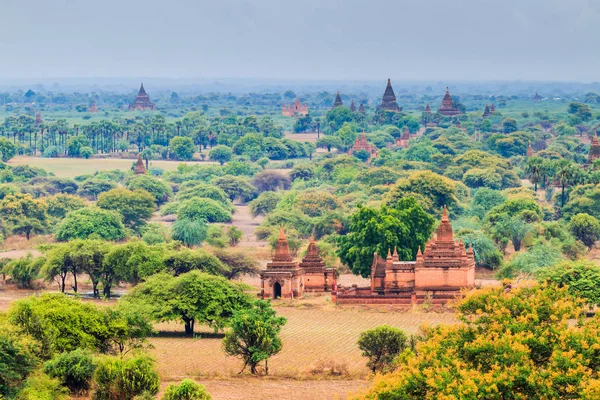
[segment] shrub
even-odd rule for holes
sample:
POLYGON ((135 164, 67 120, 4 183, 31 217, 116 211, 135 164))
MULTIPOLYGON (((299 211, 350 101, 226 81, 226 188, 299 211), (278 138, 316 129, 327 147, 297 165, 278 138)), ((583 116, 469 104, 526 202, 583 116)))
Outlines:
POLYGON ((206 241, 210 245, 219 248, 225 248, 227 245, 227 238, 220 225, 211 225, 208 227, 206 241))
POLYGON ((192 160, 195 150, 196 149, 192 139, 190 137, 176 136, 171 139, 169 144, 172 152, 178 160, 192 160))
POLYGON ((186 200, 182 202, 177 210, 177 219, 203 220, 210 223, 218 223, 229 222, 232 217, 231 213, 225 209, 217 202, 211 199, 205 198, 191 198, 193 199, 186 200))
POLYGON ((120 215, 114 212, 105 210, 95 207, 82 208, 72 212, 66 217, 56 229, 55 238, 59 241, 67 241, 78 238, 85 239, 92 237, 96 237, 106 240, 119 240, 126 237, 125 229, 121 219, 120 215))
POLYGON ((399 329, 384 325, 371 330, 362 332, 358 341, 358 346, 362 351, 362 355, 368 358, 367 366, 371 369, 373 373, 384 371, 390 367, 394 358, 400 354, 407 346, 407 337, 405 333, 399 329))
POLYGON ((80 148, 80 153, 81 157, 86 158, 84 159, 89 159, 94 153, 92 148, 88 146, 85 146, 80 148))
POLYGON ((281 195, 277 193, 273 192, 262 192, 256 199, 252 200, 249 204, 249 209, 253 217, 256 217, 260 215, 266 215, 270 213, 274 210, 281 199, 281 195))
POLYGON ((168 201, 169 198, 172 194, 172 189, 164 182, 156 178, 146 175, 137 175, 127 180, 126 186, 129 190, 142 189, 153 195, 158 206, 168 201))
POLYGON ((231 160, 232 156, 232 150, 228 147, 223 145, 219 145, 212 148, 209 153, 209 159, 216 161, 221 165, 231 160))
POLYGON ((94 371, 94 365, 92 356, 89 351, 81 349, 77 349, 71 352, 59 354, 44 364, 43 371, 50 377, 59 379, 60 383, 68 388, 72 393, 76 393, 89 390, 91 381, 94 371))
POLYGON ((62 400, 68 398, 68 390, 60 384, 59 380, 50 377, 41 373, 36 373, 27 379, 23 388, 15 398, 17 400, 62 400))
POLYGON ((0 137, 0 156, 1 161, 5 162, 9 160, 16 155, 17 151, 17 146, 10 141, 9 139, 2 137, 0 137))
POLYGON ((173 223, 172 230, 172 238, 181 242, 188 247, 195 245, 199 245, 206 239, 207 231, 206 223, 202 220, 178 219, 173 223))
POLYGON ((59 156, 60 154, 59 148, 56 146, 49 146, 45 148, 43 152, 42 157, 47 158, 54 158, 59 156))
POLYGON ((101 360, 98 365, 94 374, 95 391, 93 397, 96 400, 133 400, 136 396, 141 395, 147 392, 152 395, 157 395, 159 387, 159 377, 154 368, 154 363, 152 359, 147 356, 142 355, 126 360, 113 357, 107 357, 101 360))
POLYGON ((165 393, 162 398, 162 400, 212 400, 212 396, 207 392, 205 387, 189 379, 185 379, 179 384, 171 384, 166 388, 165 393))
POLYGON ((600 237, 600 222, 594 217, 585 213, 580 213, 571 217, 569 224, 570 229, 574 236, 585 244, 590 249, 600 237))
POLYGON ((30 253, 26 257, 9 262, 3 270, 4 273, 10 275, 20 288, 25 288, 29 289, 33 288, 33 281, 38 278, 41 267, 45 264, 45 259, 42 257, 34 258, 30 253))

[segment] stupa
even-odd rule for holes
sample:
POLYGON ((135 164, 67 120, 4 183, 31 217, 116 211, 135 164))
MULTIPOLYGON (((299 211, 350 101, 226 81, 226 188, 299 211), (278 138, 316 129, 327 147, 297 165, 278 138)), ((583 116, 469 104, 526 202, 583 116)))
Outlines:
POLYGON ((135 110, 138 111, 151 111, 156 110, 155 104, 151 102, 149 96, 146 92, 142 83, 140 87, 139 91, 134 101, 130 104, 128 109, 131 111, 135 110))
POLYGON ((338 91, 332 108, 334 108, 338 107, 343 106, 343 103, 341 98, 340 95, 339 91, 338 91))
POLYGON ((396 97, 392 88, 390 79, 388 79, 387 85, 383 96, 381 105, 377 108, 381 109, 379 110, 394 111, 398 112, 402 110, 398 105, 396 101, 396 97))
POLYGON ((445 95, 442 101, 441 107, 439 108, 438 109, 438 113, 442 115, 448 116, 452 116, 456 115, 461 114, 460 110, 454 106, 454 102, 452 97, 449 92, 449 88, 447 86, 445 95))

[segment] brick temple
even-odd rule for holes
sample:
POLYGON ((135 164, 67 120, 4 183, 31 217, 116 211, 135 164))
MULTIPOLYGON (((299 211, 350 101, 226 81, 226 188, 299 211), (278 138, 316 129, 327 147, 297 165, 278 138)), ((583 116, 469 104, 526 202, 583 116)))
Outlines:
POLYGON ((351 101, 350 109, 352 112, 356 112, 357 110, 357 109, 355 105, 354 100, 351 101))
POLYGON ((475 283, 475 261, 472 247, 468 249, 461 240, 455 242, 446 207, 444 207, 442 218, 437 230, 435 237, 427 242, 423 250, 419 247, 415 261, 400 261, 396 249, 389 250, 386 260, 375 253, 371 269, 371 287, 360 287, 340 288, 332 297, 334 302, 342 304, 411 304, 429 301, 434 304, 443 304, 459 296, 461 288, 472 288, 475 283))
POLYGON ((291 117, 300 116, 304 116, 308 114, 309 110, 308 106, 301 103, 297 97, 293 105, 282 105, 282 115, 291 117))
POLYGON ((597 134, 597 132, 595 132, 593 137, 588 155, 588 159, 587 163, 592 164, 595 160, 600 159, 600 143, 597 134))
POLYGON ((357 134, 354 145, 348 150, 348 155, 353 155, 353 153, 363 150, 369 153, 371 157, 377 157, 377 148, 372 144, 367 141, 366 136, 364 130, 359 138, 357 134))
POLYGON ((138 175, 145 174, 146 174, 146 168, 142 159, 141 154, 142 153, 138 153, 137 160, 134 166, 134 174, 138 175))
POLYGON ((260 298, 289 298, 302 297, 305 292, 325 292, 332 291, 336 286, 336 273, 334 268, 327 268, 319 254, 318 248, 312 236, 305 256, 300 263, 294 261, 290 253, 286 235, 283 226, 280 231, 272 261, 266 265, 266 269, 260 272, 261 284, 260 298))
POLYGON ((461 114, 460 109, 456 108, 452 97, 449 92, 449 88, 447 86, 446 92, 441 105, 437 110, 439 114, 447 116, 452 116, 456 115, 461 114))
POLYGON ((386 88, 384 94, 382 98, 382 102, 378 109, 382 110, 399 112, 403 110, 398 105, 396 101, 396 97, 391 84, 391 80, 388 79, 386 88))
POLYGON ((135 99, 129 106, 129 111, 151 111, 156 110, 155 104, 151 101, 149 96, 146 92, 142 83, 138 93, 135 99))
POLYGON ((396 146, 402 147, 404 148, 408 148, 409 144, 410 137, 410 133, 407 126, 405 124, 404 130, 402 134, 399 138, 396 139, 396 146))
POLYGON ((332 108, 334 108, 338 107, 343 106, 343 103, 341 98, 340 95, 339 90, 336 95, 336 97, 332 108))
POLYGON ((92 101, 92 103, 90 107, 88 107, 87 111, 91 113, 97 113, 98 111, 98 109, 95 101, 92 101))

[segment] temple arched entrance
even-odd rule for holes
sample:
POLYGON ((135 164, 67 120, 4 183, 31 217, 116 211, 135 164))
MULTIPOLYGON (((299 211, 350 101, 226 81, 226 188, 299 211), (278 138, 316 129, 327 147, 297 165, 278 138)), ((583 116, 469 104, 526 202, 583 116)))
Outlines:
POLYGON ((273 286, 273 298, 276 299, 281 298, 282 292, 281 284, 279 282, 275 282, 273 286))

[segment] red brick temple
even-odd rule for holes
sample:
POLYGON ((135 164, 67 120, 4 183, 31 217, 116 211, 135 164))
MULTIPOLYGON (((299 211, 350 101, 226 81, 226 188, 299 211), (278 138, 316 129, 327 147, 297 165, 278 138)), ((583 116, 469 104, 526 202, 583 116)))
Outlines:
POLYGON ((419 247, 415 261, 400 261, 396 249, 388 251, 386 260, 375 253, 371 269, 371 287, 360 287, 340 288, 332 297, 333 301, 340 304, 411 304, 429 301, 434 304, 444 304, 460 295, 461 288, 474 288, 475 280, 475 261, 472 247, 467 250, 463 242, 454 240, 453 232, 445 206, 442 218, 435 237, 427 242, 423 251, 419 247))
POLYGON ((496 112, 494 103, 493 102, 490 108, 490 113, 493 114, 496 112))
POLYGON ((142 83, 138 93, 135 99, 129 106, 129 111, 151 111, 156 110, 155 104, 151 102, 149 95, 146 92, 142 83))
POLYGON ((339 90, 336 95, 336 97, 332 108, 334 108, 338 107, 343 106, 343 103, 341 98, 340 95, 339 90))
POLYGON ((534 156, 533 155, 533 149, 531 145, 531 143, 528 143, 527 156, 528 157, 534 156))
POLYGON ((260 272, 261 284, 260 298, 289 298, 302 297, 305 291, 321 292, 330 291, 336 286, 336 274, 334 268, 327 268, 321 257, 313 238, 311 238, 306 256, 302 259, 301 263, 294 261, 290 253, 286 235, 283 227, 281 227, 272 262, 266 264, 266 269, 260 272))
POLYGON ((143 161, 140 153, 138 153, 137 161, 136 162, 134 166, 134 174, 138 175, 142 174, 146 174, 146 170, 145 165, 143 161))
POLYGON ((358 110, 359 113, 365 114, 366 112, 365 108, 364 107, 363 103, 360 103, 358 110))
POLYGON ((431 109, 429 103, 427 102, 424 112, 428 114, 431 114, 431 109))
POLYGON ((40 112, 39 111, 36 115, 35 126, 39 126, 39 125, 44 123, 44 120, 43 120, 40 112))
POLYGON ((484 111, 482 115, 483 118, 487 117, 491 115, 491 112, 489 107, 488 104, 486 104, 484 110, 484 111))
POLYGON ((597 134, 597 132, 595 132, 593 137, 588 155, 588 159, 587 163, 590 164, 594 162, 595 160, 600 159, 600 143, 597 134))
POLYGON ((408 148, 409 144, 410 137, 410 133, 407 126, 405 125, 403 133, 400 138, 396 138, 396 146, 402 147, 404 148, 408 148))
POLYGON ((351 102, 350 109, 352 112, 356 112, 357 110, 353 99, 351 102))
POLYGON ((348 154, 351 155, 355 152, 362 150, 367 151, 370 155, 370 157, 377 157, 377 148, 372 144, 367 141, 366 136, 363 130, 360 140, 357 134, 354 145, 349 149, 348 154))
POLYGON ((297 97, 293 105, 282 105, 282 115, 291 117, 298 116, 304 116, 308 114, 309 110, 308 106, 301 103, 297 97))
POLYGON ((384 94, 382 98, 382 102, 378 109, 383 110, 390 111, 394 111, 398 112, 403 110, 399 107, 396 101, 396 97, 391 84, 391 80, 389 78, 387 84, 384 94))
POLYGON ((98 111, 98 107, 97 109, 96 102, 94 101, 92 101, 92 103, 90 107, 89 107, 87 111, 91 113, 97 113, 98 111))
POLYGON ((437 110, 439 114, 441 114, 447 116, 452 116, 456 115, 461 114, 460 110, 454 106, 454 102, 452 97, 449 92, 449 88, 447 86, 445 95, 442 101, 441 107, 437 110))

